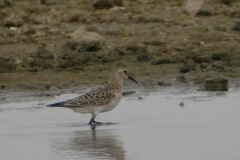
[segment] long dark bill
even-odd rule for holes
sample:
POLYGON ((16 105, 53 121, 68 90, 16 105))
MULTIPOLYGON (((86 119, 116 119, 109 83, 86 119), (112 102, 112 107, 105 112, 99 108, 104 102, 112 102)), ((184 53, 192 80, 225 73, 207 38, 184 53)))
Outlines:
POLYGON ((129 76, 128 75, 128 79, 129 79, 137 83, 138 83, 136 80, 129 76))

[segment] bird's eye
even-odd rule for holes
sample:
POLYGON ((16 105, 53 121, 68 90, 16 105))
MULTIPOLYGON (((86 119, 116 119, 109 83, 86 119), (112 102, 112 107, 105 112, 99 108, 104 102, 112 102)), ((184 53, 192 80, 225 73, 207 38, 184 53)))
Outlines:
POLYGON ((124 70, 124 73, 126 73, 126 70, 124 70))

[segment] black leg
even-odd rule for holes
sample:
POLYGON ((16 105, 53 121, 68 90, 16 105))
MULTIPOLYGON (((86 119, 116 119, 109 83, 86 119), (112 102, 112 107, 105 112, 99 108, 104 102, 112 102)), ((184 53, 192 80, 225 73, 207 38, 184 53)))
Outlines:
POLYGON ((100 122, 96 122, 95 120, 96 116, 93 114, 92 113, 92 117, 89 123, 89 125, 96 124, 104 124, 100 122))
POLYGON ((90 126, 94 120, 92 117, 89 123, 90 126))

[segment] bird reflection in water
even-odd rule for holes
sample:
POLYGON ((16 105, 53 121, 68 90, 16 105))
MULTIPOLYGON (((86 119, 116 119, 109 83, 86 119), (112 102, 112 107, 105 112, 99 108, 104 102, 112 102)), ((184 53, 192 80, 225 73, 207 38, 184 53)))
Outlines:
POLYGON ((58 144, 58 145, 58 149, 59 147, 65 151, 65 154, 69 154, 67 155, 64 156, 78 157, 82 159, 86 158, 87 159, 91 158, 96 159, 108 159, 125 160, 125 151, 121 142, 119 141, 117 136, 113 134, 113 131, 109 130, 96 130, 93 126, 92 130, 82 131, 77 131, 73 133, 73 135, 66 143, 62 143, 58 144), (59 146, 60 145, 61 145, 64 144, 64 147, 59 146))

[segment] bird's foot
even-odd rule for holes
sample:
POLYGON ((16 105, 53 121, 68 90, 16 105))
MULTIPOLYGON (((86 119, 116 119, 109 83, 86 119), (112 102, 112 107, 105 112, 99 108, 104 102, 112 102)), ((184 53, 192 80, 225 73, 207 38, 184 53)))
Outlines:
POLYGON ((100 125, 104 123, 100 122, 93 121, 93 124, 97 124, 100 125))
POLYGON ((94 125, 95 124, 100 125, 104 123, 93 121, 92 121, 88 123, 90 124, 88 125, 94 125))

